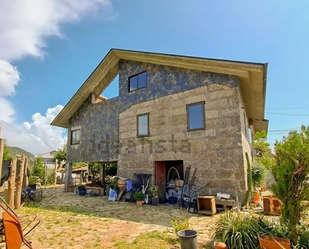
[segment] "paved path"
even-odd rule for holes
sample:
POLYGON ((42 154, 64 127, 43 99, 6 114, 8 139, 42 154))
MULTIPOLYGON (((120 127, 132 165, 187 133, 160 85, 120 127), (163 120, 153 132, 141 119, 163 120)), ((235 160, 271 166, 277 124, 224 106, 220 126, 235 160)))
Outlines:
MULTIPOLYGON (((78 196, 73 193, 64 193, 62 187, 53 187, 44 189, 43 201, 38 205, 45 210, 59 210, 75 212, 79 214, 83 214, 88 216, 81 219, 83 228, 89 227, 93 230, 95 226, 100 232, 100 237, 106 246, 116 239, 119 240, 124 239, 128 241, 132 241, 142 232, 157 230, 158 231, 167 231, 172 234, 171 219, 189 219, 190 227, 198 232, 198 241, 201 246, 210 240, 209 239, 214 228, 214 224, 219 216, 215 215, 214 217, 202 216, 191 214, 184 210, 180 209, 176 206, 168 205, 158 205, 160 206, 144 205, 138 208, 135 203, 121 202, 109 202, 106 197, 86 197, 78 196), (91 214, 91 219, 88 221, 86 220, 91 214)), ((44 220, 43 213, 40 218, 44 220)))

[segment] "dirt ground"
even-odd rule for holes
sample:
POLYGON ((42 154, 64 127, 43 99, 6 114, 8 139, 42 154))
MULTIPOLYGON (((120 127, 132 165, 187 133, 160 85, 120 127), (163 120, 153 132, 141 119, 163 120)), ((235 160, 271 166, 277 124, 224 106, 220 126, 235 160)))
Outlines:
POLYGON ((80 249, 85 248, 134 248, 138 249, 155 248, 180 248, 177 238, 173 232, 171 225, 171 219, 189 219, 190 227, 198 232, 198 238, 199 248, 204 248, 205 244, 209 243, 211 234, 214 228, 214 224, 219 217, 219 214, 212 217, 191 214, 186 211, 170 205, 160 205, 155 207, 150 205, 144 205, 138 208, 135 203, 119 202, 111 202, 107 201, 107 197, 82 197, 72 193, 63 193, 63 186, 45 188, 42 202, 28 205, 23 207, 16 212, 20 215, 31 215, 38 214, 38 218, 42 221, 39 225, 27 238, 32 241, 32 244, 35 249, 52 248, 80 249))

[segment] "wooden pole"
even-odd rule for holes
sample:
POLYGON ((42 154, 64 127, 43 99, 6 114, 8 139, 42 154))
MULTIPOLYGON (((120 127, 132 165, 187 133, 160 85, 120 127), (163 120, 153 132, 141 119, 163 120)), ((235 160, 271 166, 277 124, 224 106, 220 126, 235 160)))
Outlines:
POLYGON ((55 162, 54 175, 54 185, 58 184, 57 183, 57 171, 58 161, 56 158, 55 162))
POLYGON ((103 164, 103 195, 108 195, 108 193, 106 193, 106 180, 105 182, 106 176, 106 164, 103 164))
POLYGON ((20 159, 19 164, 19 173, 17 181, 16 192, 15 205, 15 209, 19 209, 21 205, 21 199, 22 189, 24 173, 25 164, 28 163, 25 161, 27 161, 25 157, 23 155, 20 159))
POLYGON ((24 172, 23 183, 22 188, 24 188, 28 187, 28 169, 29 161, 27 157, 25 163, 24 172))
POLYGON ((16 172, 17 162, 17 158, 13 158, 11 162, 11 169, 10 176, 8 182, 8 202, 12 209, 13 207, 14 209, 14 198, 15 190, 16 172))

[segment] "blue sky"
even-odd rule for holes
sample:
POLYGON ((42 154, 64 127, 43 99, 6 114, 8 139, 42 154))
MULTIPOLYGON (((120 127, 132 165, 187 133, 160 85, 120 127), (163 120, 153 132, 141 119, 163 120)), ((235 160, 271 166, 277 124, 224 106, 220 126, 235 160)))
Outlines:
MULTIPOLYGON (((114 13, 112 18, 107 19, 99 12, 84 17, 77 21, 58 23, 62 37, 53 35, 44 37, 44 58, 38 58, 34 56, 24 56, 20 59, 11 62, 18 70, 20 74, 20 81, 15 89, 15 95, 6 97, 14 108, 14 124, 18 125, 26 121, 30 121, 33 114, 38 112, 44 115, 47 109, 59 105, 65 105, 105 55, 112 48, 118 48, 206 57, 269 63, 268 68, 266 112, 266 118, 270 120, 269 131, 280 130, 300 127, 300 125, 309 123, 309 111, 307 74, 309 51, 309 1, 261 0, 257 1, 237 0, 220 1, 216 0, 203 0, 181 1, 177 0, 161 1, 148 1, 136 0, 128 1, 116 0, 111 1, 114 13)), ((118 87, 114 83, 104 95, 110 97, 117 95, 118 87)), ((284 133, 269 132, 269 139, 271 143, 280 138, 284 133)))

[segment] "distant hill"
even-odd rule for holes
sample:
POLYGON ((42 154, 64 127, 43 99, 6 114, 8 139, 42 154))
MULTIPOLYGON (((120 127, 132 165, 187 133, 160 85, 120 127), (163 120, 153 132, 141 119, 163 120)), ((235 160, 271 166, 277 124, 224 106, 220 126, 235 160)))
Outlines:
POLYGON ((29 152, 28 152, 25 150, 18 147, 10 147, 11 154, 14 156, 20 155, 24 155, 29 159, 30 159, 34 160, 34 155, 29 152))

